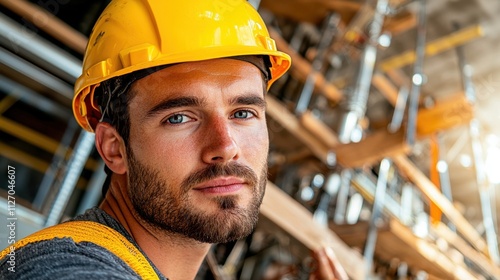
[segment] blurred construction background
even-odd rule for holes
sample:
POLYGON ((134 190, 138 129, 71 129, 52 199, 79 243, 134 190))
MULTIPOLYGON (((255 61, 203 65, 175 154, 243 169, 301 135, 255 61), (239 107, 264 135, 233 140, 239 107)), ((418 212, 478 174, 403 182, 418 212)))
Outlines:
MULTIPOLYGON (((269 183, 258 228, 249 238, 229 244, 215 244, 199 274, 199 279, 308 279, 309 251, 325 245, 331 246, 351 279, 500 279, 498 235, 500 192, 500 2, 489 0, 379 0, 363 1, 331 0, 255 0, 250 3, 257 7, 279 49, 292 55, 292 67, 288 74, 273 85, 267 97, 271 146, 269 158, 269 183)), ((0 192, 0 218, 7 219, 8 188, 6 183, 9 165, 16 169, 15 205, 18 238, 77 214, 99 203, 104 176, 103 165, 93 146, 93 135, 83 132, 74 121, 70 107, 74 82, 78 76, 87 38, 94 23, 109 1, 92 0, 0 0, 0 172, 2 180, 0 192)), ((7 247, 7 229, 0 227, 0 247, 7 247)))

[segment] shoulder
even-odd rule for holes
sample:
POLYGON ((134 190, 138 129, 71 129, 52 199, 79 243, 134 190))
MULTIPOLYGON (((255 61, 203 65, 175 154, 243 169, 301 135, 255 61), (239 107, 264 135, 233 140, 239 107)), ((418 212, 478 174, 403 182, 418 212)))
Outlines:
POLYGON ((32 243, 16 250, 14 255, 7 256, 0 261, 0 279, 141 279, 138 275, 120 259, 106 249, 90 242, 83 242, 75 243, 71 238, 55 238, 49 240, 32 243))

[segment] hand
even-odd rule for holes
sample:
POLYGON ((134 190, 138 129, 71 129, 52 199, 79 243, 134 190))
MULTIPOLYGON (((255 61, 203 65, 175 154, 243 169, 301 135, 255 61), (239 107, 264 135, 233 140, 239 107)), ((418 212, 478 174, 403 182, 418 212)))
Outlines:
POLYGON ((333 251, 330 247, 325 247, 320 249, 319 249, 312 252, 312 257, 314 260, 315 268, 311 273, 308 280, 347 280, 348 278, 347 274, 338 261, 333 251))

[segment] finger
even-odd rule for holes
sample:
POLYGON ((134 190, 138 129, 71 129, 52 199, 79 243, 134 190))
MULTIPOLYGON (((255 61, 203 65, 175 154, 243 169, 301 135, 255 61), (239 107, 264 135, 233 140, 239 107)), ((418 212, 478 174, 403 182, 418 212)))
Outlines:
POLYGON ((341 265, 333 251, 329 246, 325 250, 325 254, 329 263, 329 265, 332 269, 336 279, 341 280, 348 280, 348 277, 346 272, 341 265))
POLYGON ((333 264, 329 259, 328 255, 326 253, 324 248, 321 249, 314 252, 313 256, 317 263, 318 268, 313 275, 317 278, 315 279, 328 280, 335 279, 334 268, 333 264))

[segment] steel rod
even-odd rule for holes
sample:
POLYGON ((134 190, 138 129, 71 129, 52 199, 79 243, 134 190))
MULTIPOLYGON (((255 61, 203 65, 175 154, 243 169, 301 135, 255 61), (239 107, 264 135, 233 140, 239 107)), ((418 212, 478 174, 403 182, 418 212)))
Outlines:
POLYGON ((388 158, 384 158, 380 164, 378 177, 372 209, 372 214, 369 222, 369 226, 363 254, 365 262, 365 270, 369 273, 371 272, 372 268, 376 242, 378 233, 378 226, 380 222, 383 212, 389 173, 391 166, 391 162, 388 158))
POLYGON ((374 69, 376 60, 378 42, 382 29, 385 16, 388 10, 388 0, 378 0, 376 3, 376 8, 374 13, 372 22, 369 29, 369 39, 366 44, 362 53, 356 78, 352 91, 347 97, 344 107, 345 112, 341 117, 338 132, 339 141, 343 143, 347 143, 351 141, 351 137, 356 128, 361 118, 363 118, 366 112, 366 108, 374 69))
POLYGON ((1 47, 0 48, 0 67, 5 67, 9 68, 22 75, 34 81, 59 94, 69 101, 73 98, 73 90, 71 86, 53 75, 33 64, 17 56, 12 53, 1 47))
POLYGON ((82 131, 78 139, 73 153, 69 161, 61 181, 59 190, 46 218, 45 226, 49 226, 57 224, 60 220, 77 182, 87 160, 94 146, 94 140, 95 142, 94 134, 82 130, 82 131))
POLYGON ((323 63, 324 56, 332 41, 336 29, 339 21, 339 16, 334 13, 330 13, 325 19, 322 30, 321 36, 317 48, 317 52, 315 57, 312 63, 312 69, 308 76, 304 85, 301 93, 297 102, 295 112, 298 115, 300 115, 306 111, 308 107, 313 93, 316 80, 317 73, 321 71, 323 63))
POLYGON ((417 119, 420 97, 420 90, 423 83, 423 63, 425 55, 426 29, 426 23, 427 19, 426 10, 426 0, 419 0, 420 6, 417 30, 416 55, 416 59, 414 65, 411 88, 409 97, 408 118, 407 137, 407 141, 410 146, 414 146, 416 139, 417 119))
POLYGON ((43 65, 52 72, 63 78, 69 82, 75 82, 77 77, 81 75, 81 62, 73 56, 50 43, 35 33, 24 28, 19 24, 10 19, 5 15, 0 13, 0 44, 16 53, 22 53, 40 65, 43 65))
POLYGON ((488 250, 491 259, 496 265, 500 265, 500 258, 497 237, 492 219, 493 215, 492 213, 490 193, 489 189, 491 186, 486 177, 486 172, 483 155, 483 150, 480 138, 480 125, 478 119, 473 119, 469 125, 469 132, 471 137, 474 162, 476 177, 476 181, 478 186, 481 204, 481 207, 483 219, 483 224, 485 231, 488 250))

